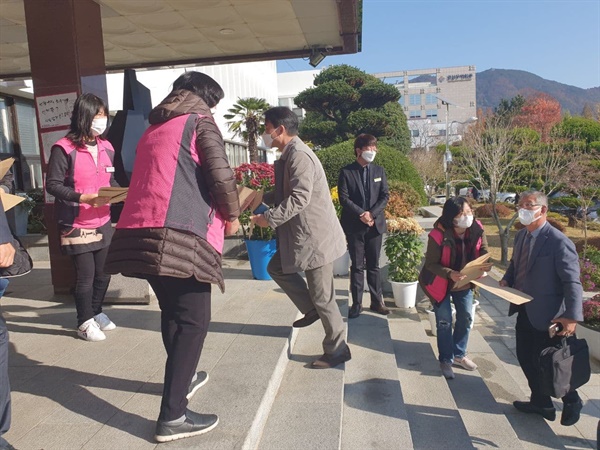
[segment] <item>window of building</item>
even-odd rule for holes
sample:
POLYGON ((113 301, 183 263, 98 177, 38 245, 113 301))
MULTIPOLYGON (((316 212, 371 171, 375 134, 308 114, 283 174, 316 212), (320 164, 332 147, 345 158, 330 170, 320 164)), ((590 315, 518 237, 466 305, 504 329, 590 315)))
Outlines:
POLYGON ((421 95, 419 94, 410 94, 410 99, 409 97, 410 103, 410 105, 420 105, 421 103, 421 95))
POLYGON ((419 137, 419 131, 418 129, 416 130, 411 130, 411 136, 414 137, 419 137))
POLYGON ((419 110, 411 110, 409 113, 409 118, 421 118, 421 111, 419 110))
POLYGON ((430 110, 426 110, 426 117, 429 118, 437 118, 438 116, 438 110, 436 109, 428 109, 430 110))
POLYGON ((426 99, 425 103, 428 104, 437 104, 438 99, 437 98, 437 97, 432 94, 426 94, 426 99))
POLYGON ((446 136, 446 130, 444 129, 439 129, 439 136, 446 136))

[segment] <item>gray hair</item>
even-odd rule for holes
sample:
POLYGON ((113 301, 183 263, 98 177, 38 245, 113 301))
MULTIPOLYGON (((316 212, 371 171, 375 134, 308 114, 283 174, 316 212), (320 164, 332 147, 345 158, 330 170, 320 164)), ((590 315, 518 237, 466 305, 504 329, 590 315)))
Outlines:
POLYGON ((535 197, 535 200, 537 204, 542 205, 547 207, 548 205, 548 199, 546 195, 542 192, 534 190, 528 190, 520 194, 519 198, 522 199, 522 198, 531 196, 535 197))

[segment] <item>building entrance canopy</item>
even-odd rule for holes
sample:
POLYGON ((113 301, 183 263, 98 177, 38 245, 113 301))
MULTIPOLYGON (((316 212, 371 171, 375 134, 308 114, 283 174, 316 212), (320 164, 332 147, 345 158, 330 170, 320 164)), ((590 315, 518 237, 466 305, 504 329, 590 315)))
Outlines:
MULTIPOLYGON (((319 52, 328 55, 355 53, 361 50, 361 0, 95 0, 100 6, 106 71, 129 68, 160 67, 282 59, 308 56, 319 52)), ((31 75, 24 2, 40 0, 0 0, 0 78, 23 78, 31 75)), ((60 27, 61 20, 68 20, 58 15, 47 18, 60 27)), ((77 0, 51 0, 56 3, 68 2, 76 5, 77 0)))

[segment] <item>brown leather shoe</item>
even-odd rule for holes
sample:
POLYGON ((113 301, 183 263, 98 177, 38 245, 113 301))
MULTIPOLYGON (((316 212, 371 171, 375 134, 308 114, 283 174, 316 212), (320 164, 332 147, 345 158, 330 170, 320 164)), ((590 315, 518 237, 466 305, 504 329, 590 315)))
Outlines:
POLYGON ((296 328, 300 328, 308 326, 320 319, 320 318, 316 310, 317 309, 314 309, 305 314, 305 316, 293 322, 293 327, 296 328))
POLYGON ((346 347, 346 349, 337 355, 324 354, 318 359, 313 362, 310 367, 316 369, 326 369, 335 367, 351 359, 351 353, 349 347, 346 347))
POLYGON ((383 304, 373 304, 370 306, 370 310, 379 314, 386 315, 390 314, 390 309, 388 308, 383 304))

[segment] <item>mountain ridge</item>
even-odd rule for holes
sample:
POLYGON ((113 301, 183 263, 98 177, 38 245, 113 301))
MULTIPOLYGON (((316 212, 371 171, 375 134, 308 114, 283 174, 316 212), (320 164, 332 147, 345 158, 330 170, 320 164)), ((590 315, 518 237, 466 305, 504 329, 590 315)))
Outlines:
POLYGON ((600 103, 600 86, 586 89, 546 79, 527 71, 510 69, 491 69, 477 73, 476 91, 478 108, 488 109, 497 107, 502 99, 510 99, 520 94, 526 96, 535 92, 540 92, 550 95, 560 103, 563 114, 567 111, 573 115, 581 115, 586 103, 592 106, 596 103, 600 103))

